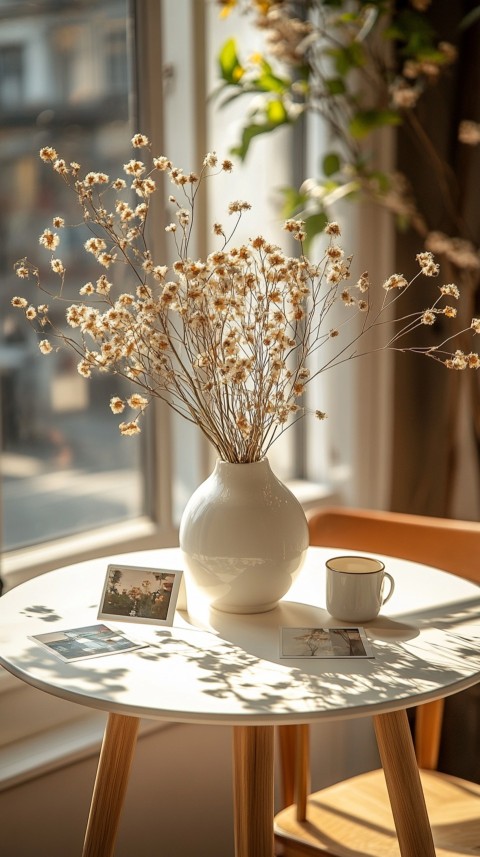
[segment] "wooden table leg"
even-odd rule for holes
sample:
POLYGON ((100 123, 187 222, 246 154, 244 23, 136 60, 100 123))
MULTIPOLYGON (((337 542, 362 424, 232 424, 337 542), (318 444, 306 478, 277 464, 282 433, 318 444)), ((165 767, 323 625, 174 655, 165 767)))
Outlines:
POLYGON ((233 732, 234 766, 234 793, 235 853, 236 857, 273 857, 274 851, 273 826, 274 808, 274 726, 235 726, 233 732))
POLYGON ((417 707, 415 711, 415 751, 419 767, 433 770, 437 768, 440 746, 445 698, 440 699, 425 703, 417 707))
POLYGON ((83 849, 83 857, 113 857, 116 836, 127 785, 130 768, 134 753, 139 725, 139 718, 115 714, 109 714, 101 749, 83 849))
POLYGON ((401 857, 435 857, 435 850, 411 735, 406 710, 401 710, 374 716, 374 725, 398 838, 401 857))

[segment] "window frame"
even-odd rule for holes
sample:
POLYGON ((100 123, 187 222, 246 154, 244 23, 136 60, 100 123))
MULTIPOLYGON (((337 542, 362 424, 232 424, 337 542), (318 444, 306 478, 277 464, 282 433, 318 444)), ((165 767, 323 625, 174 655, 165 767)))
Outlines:
MULTIPOLYGON (((144 432, 142 455, 147 494, 147 514, 131 520, 28 547, 2 553, 0 574, 5 591, 31 578, 59 567, 96 557, 178 544, 178 529, 173 518, 172 494, 171 413, 164 403, 155 401, 150 410, 144 432)), ((65 764, 68 758, 78 758, 97 751, 103 730, 104 717, 81 706, 66 702, 38 691, 0 668, 0 693, 6 740, 0 751, 1 768, 4 773, 0 778, 0 791, 65 764), (32 710, 36 714, 32 722, 32 710)), ((162 119, 160 111, 151 109, 155 91, 145 82, 162 79, 163 61, 161 49, 161 4, 156 0, 146 0, 130 6, 134 24, 130 38, 137 48, 132 51, 134 59, 134 87, 143 94, 136 102, 134 111, 140 124, 147 121, 147 115, 155 118, 148 123, 154 146, 161 149, 162 119)), ((146 723, 142 727, 148 731, 162 725, 146 723)))

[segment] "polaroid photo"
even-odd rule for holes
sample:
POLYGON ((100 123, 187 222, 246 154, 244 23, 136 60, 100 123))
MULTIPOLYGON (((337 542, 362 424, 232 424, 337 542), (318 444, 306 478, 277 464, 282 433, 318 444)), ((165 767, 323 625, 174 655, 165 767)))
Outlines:
POLYGON ((280 658, 371 658, 375 657, 372 645, 368 639, 362 627, 340 628, 295 628, 285 627, 280 629, 280 658))
POLYGON ((65 661, 69 662, 125 652, 144 648, 147 644, 132 641, 119 631, 110 628, 103 624, 97 624, 88 626, 35 635, 30 638, 65 661))
POLYGON ((97 618, 109 620, 172 626, 183 571, 162 568, 158 569, 110 564, 107 570, 97 618))

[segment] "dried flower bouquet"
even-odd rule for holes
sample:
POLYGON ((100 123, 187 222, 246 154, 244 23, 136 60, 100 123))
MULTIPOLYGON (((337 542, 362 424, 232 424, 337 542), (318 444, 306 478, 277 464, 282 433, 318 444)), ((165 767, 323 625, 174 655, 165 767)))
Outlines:
MULTIPOLYGON (((65 222, 58 216, 40 237, 40 243, 50 254, 50 273, 59 277, 59 288, 47 287, 38 267, 25 258, 15 264, 18 278, 31 278, 53 301, 66 301, 66 327, 58 325, 47 303, 34 304, 21 295, 12 300, 40 334, 39 349, 48 356, 59 342, 78 354, 78 372, 87 379, 95 372, 108 372, 129 380, 138 390, 125 400, 115 395, 109 402, 114 415, 130 408, 131 414, 119 427, 125 436, 140 432, 140 419, 152 398, 162 399, 184 417, 199 426, 225 462, 253 462, 262 459, 276 438, 307 411, 301 404, 307 384, 321 372, 369 351, 364 342, 371 330, 385 324, 386 338, 378 350, 415 351, 455 369, 479 368, 478 353, 451 350, 450 343, 458 331, 433 348, 409 345, 407 338, 417 327, 434 324, 438 316, 455 318, 456 308, 443 300, 460 298, 455 284, 440 285, 435 303, 387 325, 388 309, 420 276, 435 277, 439 269, 430 252, 418 253, 419 273, 410 281, 395 273, 383 283, 383 291, 370 288, 367 272, 349 286, 351 261, 339 244, 340 229, 334 221, 324 228, 329 242, 322 259, 315 264, 303 254, 304 229, 302 221, 286 220, 285 229, 299 244, 299 255, 291 257, 259 235, 234 248, 230 242, 249 203, 240 200, 230 203, 228 210, 234 224, 228 229, 216 222, 212 230, 219 247, 202 260, 188 256, 198 192, 208 177, 232 170, 232 163, 207 153, 199 174, 184 172, 165 157, 151 157, 149 140, 138 133, 132 138, 132 148, 145 150, 150 165, 134 157, 124 165, 125 177, 112 180, 102 172, 88 172, 82 177, 79 163, 66 163, 51 146, 42 149, 39 156, 58 173, 76 195, 91 237, 83 245, 99 265, 98 279, 80 287, 80 299, 72 304, 62 296, 66 269, 57 252, 65 222), (168 198, 176 217, 165 228, 175 248, 175 262, 159 264, 148 247, 146 228, 152 197, 165 174, 175 188, 168 198), (122 293, 114 281, 119 266, 127 266, 132 289, 122 293), (343 306, 344 320, 331 324, 327 317, 335 305, 343 306), (372 299, 380 291, 381 301, 372 299)), ((480 333, 480 319, 472 319, 470 333, 480 333)), ((315 416, 322 420, 326 415, 318 409, 315 416)))

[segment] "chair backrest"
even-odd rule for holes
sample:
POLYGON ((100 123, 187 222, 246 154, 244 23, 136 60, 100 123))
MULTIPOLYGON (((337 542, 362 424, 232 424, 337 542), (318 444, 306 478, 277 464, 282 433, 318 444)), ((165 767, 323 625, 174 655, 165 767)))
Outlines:
MULTIPOLYGON (((311 546, 336 547, 395 556, 433 566, 480 584, 480 523, 413 515, 401 513, 337 507, 324 507, 312 510, 307 514, 311 546)), ((285 806, 296 801, 299 818, 304 818, 308 771, 308 727, 282 727, 280 734, 285 806)), ((420 767, 435 769, 438 761, 444 700, 419 706, 416 710, 415 725, 415 750, 420 767)))
POLYGON ((308 516, 310 544, 329 547, 341 547, 396 556, 439 568, 480 584, 480 523, 391 512, 335 507, 326 507, 309 512, 308 516))

